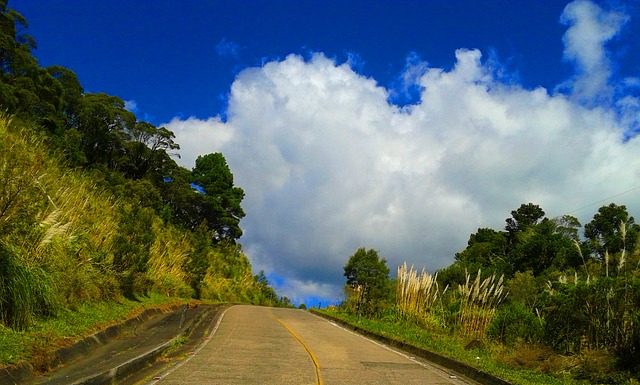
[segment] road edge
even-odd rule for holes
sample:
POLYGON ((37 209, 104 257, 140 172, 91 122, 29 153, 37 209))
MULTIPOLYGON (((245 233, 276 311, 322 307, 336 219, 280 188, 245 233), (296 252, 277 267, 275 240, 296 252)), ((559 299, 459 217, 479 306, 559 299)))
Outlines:
MULTIPOLYGON (((140 313, 119 323, 110 325, 92 334, 83 337, 69 346, 59 349, 53 353, 52 358, 46 365, 53 369, 72 360, 80 355, 85 354, 97 345, 102 344, 110 339, 117 338, 123 328, 132 327, 143 322, 150 317, 155 314, 176 310, 185 304, 173 304, 168 308, 161 306, 153 307, 145 309, 140 313)), ((4 366, 0 368, 0 385, 15 385, 31 379, 35 377, 37 371, 27 360, 13 365, 4 366)))
POLYGON ((427 360, 445 368, 454 371, 471 379, 483 385, 512 385, 512 384, 491 374, 482 371, 467 364, 428 350, 384 336, 374 333, 351 324, 343 320, 310 308, 311 313, 336 323, 352 331, 390 346, 427 360))
MULTIPOLYGON (((128 381, 130 376, 135 372, 145 370, 149 365, 153 365, 162 354, 173 346, 176 341, 185 333, 189 333, 193 326, 207 317, 207 313, 203 313, 198 317, 190 321, 190 324, 185 326, 175 337, 121 364, 97 374, 83 378, 72 383, 69 385, 98 385, 115 384, 128 381)), ((222 304, 220 309, 214 309, 213 317, 209 324, 219 324, 221 317, 229 306, 222 304)), ((179 307, 172 311, 181 311, 179 307)), ((210 329, 209 325, 206 329, 210 329)))
MULTIPOLYGON (((135 327, 156 314, 164 314, 179 311, 187 305, 188 301, 167 305, 160 305, 145 309, 140 313, 119 323, 113 324, 81 339, 69 346, 60 349, 55 352, 49 364, 53 369, 72 361, 78 356, 90 353, 92 349, 113 339, 118 338, 123 330, 135 327)), ((101 384, 110 379, 131 372, 150 359, 155 359, 170 346, 178 336, 137 357, 109 370, 75 383, 90 384, 101 384), (95 381, 100 378, 104 379, 101 381, 95 381)), ((16 385, 35 378, 37 372, 29 362, 22 362, 15 365, 0 368, 0 385, 16 385)))
POLYGON ((166 377, 185 364, 195 356, 210 342, 217 331, 222 321, 228 310, 234 306, 234 304, 226 304, 216 314, 216 316, 213 320, 212 324, 213 326, 206 335, 204 339, 192 353, 187 358, 172 366, 160 371, 160 374, 148 382, 144 381, 147 385, 154 385, 161 381, 166 377))

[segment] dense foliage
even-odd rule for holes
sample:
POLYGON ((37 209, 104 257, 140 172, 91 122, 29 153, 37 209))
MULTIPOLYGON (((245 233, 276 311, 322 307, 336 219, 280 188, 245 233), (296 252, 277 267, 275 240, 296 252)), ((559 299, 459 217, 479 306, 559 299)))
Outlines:
POLYGON ((350 294, 349 297, 357 314, 365 314, 370 315, 375 313, 380 310, 380 306, 386 296, 389 289, 388 281, 389 269, 384 258, 380 258, 376 250, 371 249, 359 248, 349 259, 347 263, 344 267, 344 275, 347 280, 347 289, 350 294))
POLYGON ((0 0, 0 109, 6 112, 0 117, 0 323, 19 329, 28 327, 34 318, 54 315, 62 308, 73 308, 84 302, 141 296, 153 291, 172 296, 207 298, 216 300, 276 304, 279 300, 263 275, 253 276, 249 262, 237 241, 242 234, 239 223, 244 214, 240 204, 245 193, 233 183, 233 176, 222 153, 199 156, 193 171, 178 166, 173 158, 179 148, 171 131, 137 119, 120 98, 100 93, 87 93, 72 70, 57 66, 41 68, 31 52, 36 46, 34 39, 25 34, 26 20, 0 0))
MULTIPOLYGON (((503 229, 480 228, 469 237, 467 247, 456 255, 453 264, 433 275, 402 266, 398 270, 395 299, 383 294, 376 296, 378 303, 368 306, 376 311, 367 313, 373 317, 412 323, 434 332, 494 342, 521 352, 517 362, 560 374, 570 372, 575 378, 588 380, 592 383, 626 383, 640 377, 640 247, 636 246, 640 228, 624 206, 613 203, 600 207, 590 222, 582 226, 575 217, 568 215, 548 219, 543 209, 532 203, 527 203, 512 211, 503 229), (525 357, 532 346, 541 346, 561 357, 579 357, 564 365, 550 363, 551 358, 535 359, 537 365, 526 361, 525 357)), ((344 309, 353 311, 352 303, 357 293, 348 290, 344 309)))

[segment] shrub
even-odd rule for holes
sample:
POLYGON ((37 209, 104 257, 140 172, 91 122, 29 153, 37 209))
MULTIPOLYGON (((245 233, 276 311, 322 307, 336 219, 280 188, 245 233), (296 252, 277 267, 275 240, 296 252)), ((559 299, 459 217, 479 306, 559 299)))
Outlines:
POLYGON ((385 258, 381 258, 376 250, 363 248, 359 248, 349 259, 344 268, 344 275, 351 290, 347 293, 352 295, 355 300, 355 308, 357 314, 366 316, 379 315, 386 305, 387 295, 390 289, 389 270, 385 258))
POLYGON ((10 248, 0 244, 0 322, 19 330, 27 328, 33 322, 33 317, 37 315, 47 316, 56 313, 58 303, 51 279, 45 271, 38 267, 34 267, 24 264, 10 248))
POLYGON ((522 341, 530 343, 540 341, 544 331, 541 319, 537 317, 520 302, 514 302, 501 307, 490 324, 487 332, 489 337, 505 344, 511 345, 519 341, 522 341))

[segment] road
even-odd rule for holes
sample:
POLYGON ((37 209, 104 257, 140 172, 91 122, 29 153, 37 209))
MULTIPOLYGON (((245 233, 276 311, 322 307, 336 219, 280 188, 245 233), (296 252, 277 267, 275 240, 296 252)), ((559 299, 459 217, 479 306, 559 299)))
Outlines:
POLYGON ((454 384, 468 384, 444 370, 428 363, 422 362, 344 329, 326 320, 301 310, 238 305, 228 309, 210 339, 190 357, 148 384, 166 385, 199 384, 238 384, 308 385, 425 384, 437 385, 454 384))

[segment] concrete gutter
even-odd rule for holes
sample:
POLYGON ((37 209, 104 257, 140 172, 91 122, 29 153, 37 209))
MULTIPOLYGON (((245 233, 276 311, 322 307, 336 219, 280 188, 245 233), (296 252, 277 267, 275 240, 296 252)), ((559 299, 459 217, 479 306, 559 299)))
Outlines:
MULTIPOLYGON (((152 317, 162 313, 168 314, 186 310, 185 304, 177 304, 169 307, 148 309, 137 316, 129 319, 119 324, 113 325, 103 330, 82 339, 71 346, 58 350, 50 363, 52 367, 63 365, 73 365, 73 361, 81 356, 90 355, 93 349, 106 344, 120 336, 124 331, 133 329, 141 325, 152 317)), ((91 385, 116 384, 129 375, 150 365, 163 353, 168 349, 183 335, 189 335, 209 314, 208 310, 203 312, 183 325, 184 315, 181 320, 181 324, 174 337, 167 341, 151 349, 116 366, 92 375, 64 384, 73 385, 78 385, 82 384, 91 385)), ((17 365, 0 368, 0 385, 15 385, 36 381, 36 371, 29 363, 22 363, 17 365)), ((50 383, 45 379, 42 384, 50 383)), ((51 383, 58 383, 54 379, 51 383)))
POLYGON ((59 350, 55 352, 55 357, 53 361, 50 365, 52 368, 69 362, 79 357, 90 353, 92 349, 99 345, 103 345, 120 336, 124 330, 134 328, 142 324, 153 316, 158 314, 175 312, 184 308, 185 304, 177 304, 164 308, 152 308, 144 310, 142 313, 121 323, 109 326, 105 329, 84 338, 70 346, 59 350))
MULTIPOLYGON (((82 379, 74 382, 68 385, 103 385, 118 384, 136 372, 141 371, 149 367, 179 339, 183 336, 190 336, 194 329, 210 315, 208 312, 204 312, 198 317, 192 320, 185 326, 180 334, 168 341, 109 370, 82 379)), ((220 317, 220 313, 216 312, 214 316, 205 329, 210 330, 220 317)), ((210 334, 206 331, 205 334, 210 334)))
POLYGON ((376 340, 390 346, 404 351, 414 356, 420 357, 445 368, 454 371, 475 381, 483 385, 512 385, 512 384, 495 376, 482 371, 467 364, 450 358, 388 337, 373 333, 356 326, 350 324, 338 318, 319 312, 314 309, 310 309, 310 312, 324 318, 336 323, 348 329, 372 339, 376 340))
POLYGON ((152 363, 174 343, 180 336, 174 338, 151 350, 113 368, 91 376, 89 376, 71 383, 68 385, 94 385, 117 384, 119 380, 125 378, 135 371, 140 370, 152 363))

